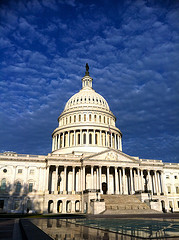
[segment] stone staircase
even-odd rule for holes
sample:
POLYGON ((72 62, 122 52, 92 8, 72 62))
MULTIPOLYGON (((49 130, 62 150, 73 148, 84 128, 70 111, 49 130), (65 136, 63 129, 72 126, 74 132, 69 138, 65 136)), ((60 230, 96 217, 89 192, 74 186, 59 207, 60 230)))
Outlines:
POLYGON ((141 202, 136 196, 132 195, 103 195, 105 194, 101 195, 101 199, 104 199, 105 203, 105 206, 106 210, 102 213, 105 214, 136 214, 153 213, 157 213, 157 211, 151 210, 149 206, 145 203, 141 202))

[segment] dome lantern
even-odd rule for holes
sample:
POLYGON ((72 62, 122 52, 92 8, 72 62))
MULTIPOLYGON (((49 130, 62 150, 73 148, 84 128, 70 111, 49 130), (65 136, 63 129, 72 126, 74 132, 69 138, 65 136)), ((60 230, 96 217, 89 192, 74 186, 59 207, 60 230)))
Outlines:
POLYGON ((87 88, 92 88, 92 83, 93 79, 89 76, 89 67, 87 62, 86 64, 86 70, 85 75, 82 79, 82 89, 87 88))

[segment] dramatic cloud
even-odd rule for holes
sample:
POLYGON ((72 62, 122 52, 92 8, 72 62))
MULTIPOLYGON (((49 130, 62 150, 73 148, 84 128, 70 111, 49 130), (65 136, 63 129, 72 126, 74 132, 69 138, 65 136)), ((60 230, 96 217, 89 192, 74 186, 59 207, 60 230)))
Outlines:
POLYGON ((67 100, 81 88, 81 79, 84 75, 86 61, 90 67, 90 75, 94 78, 93 85, 94 89, 107 99, 110 107, 117 119, 116 123, 123 134, 123 152, 143 158, 161 159, 168 162, 179 162, 179 124, 179 69, 179 3, 175 1, 116 1, 93 1, 88 2, 71 0, 61 1, 36 0, 22 1, 9 0, 0 2, 0 47, 1 51, 0 60, 0 152, 11 150, 19 153, 46 154, 51 151, 51 133, 57 126, 57 118, 62 111, 67 100))

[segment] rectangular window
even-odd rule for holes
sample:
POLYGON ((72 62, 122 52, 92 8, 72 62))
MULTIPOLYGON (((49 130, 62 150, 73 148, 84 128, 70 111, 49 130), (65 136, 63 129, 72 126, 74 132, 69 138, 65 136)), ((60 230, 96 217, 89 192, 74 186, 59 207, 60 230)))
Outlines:
POLYGON ((32 192, 33 190, 33 183, 29 183, 29 192, 32 192))
POLYGON ((18 173, 21 174, 22 173, 22 169, 18 169, 18 173))
POLYGON ((30 171, 31 176, 32 175, 34 174, 34 170, 32 168, 30 171))
POLYGON ((171 187, 169 186, 167 187, 168 191, 168 194, 172 193, 171 192, 171 187))
POLYGON ((176 190, 176 194, 179 194, 179 187, 177 185, 176 190))
POLYGON ((169 175, 166 175, 166 179, 169 179, 169 175))

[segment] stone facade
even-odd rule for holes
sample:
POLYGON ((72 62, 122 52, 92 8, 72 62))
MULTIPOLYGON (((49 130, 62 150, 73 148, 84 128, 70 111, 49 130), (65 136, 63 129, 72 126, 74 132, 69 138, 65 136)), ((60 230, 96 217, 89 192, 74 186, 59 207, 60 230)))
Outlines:
POLYGON ((70 213, 80 212, 87 213, 98 213, 105 210, 105 203, 100 199, 102 194, 113 195, 135 195, 143 202, 148 202, 150 208, 160 211, 179 211, 179 164, 169 163, 165 163, 160 160, 141 159, 137 157, 132 157, 122 152, 122 133, 115 125, 116 118, 111 111, 106 100, 92 89, 92 79, 87 71, 86 74, 82 79, 82 89, 68 100, 64 110, 58 119, 59 124, 52 134, 52 152, 46 156, 17 154, 12 152, 0 153, 0 212, 9 212, 70 213))

